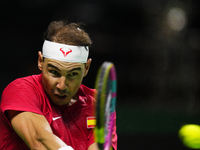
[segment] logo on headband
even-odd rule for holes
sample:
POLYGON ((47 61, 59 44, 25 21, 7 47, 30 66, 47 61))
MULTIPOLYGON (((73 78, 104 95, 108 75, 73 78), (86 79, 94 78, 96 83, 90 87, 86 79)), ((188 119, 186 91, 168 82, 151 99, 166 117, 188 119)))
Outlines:
POLYGON ((63 54, 65 58, 70 52, 71 54, 72 50, 70 48, 69 50, 65 52, 62 47, 61 49, 60 47, 60 50, 63 54))

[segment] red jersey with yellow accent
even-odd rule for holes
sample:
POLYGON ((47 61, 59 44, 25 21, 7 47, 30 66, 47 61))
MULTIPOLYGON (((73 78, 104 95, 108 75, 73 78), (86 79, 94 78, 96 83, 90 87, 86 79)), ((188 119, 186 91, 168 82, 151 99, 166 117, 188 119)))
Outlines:
MULTIPOLYGON (((83 85, 81 85, 77 93, 78 99, 73 105, 69 106, 59 106, 55 105, 51 102, 46 94, 42 85, 42 74, 40 74, 17 79, 9 84, 5 89, 2 95, 1 103, 0 108, 0 127, 1 131, 0 138, 0 150, 24 150, 29 149, 26 145, 13 129, 6 115, 6 110, 27 111, 32 112, 37 114, 44 115, 50 125, 52 129, 54 134, 58 136, 61 139, 68 145, 72 146, 76 150, 87 150, 90 145, 96 141, 94 141, 93 130, 95 120, 93 112, 94 100, 94 89, 91 89, 83 85)), ((116 125, 113 131, 115 138, 116 136, 116 125)), ((115 148, 117 144, 117 137, 113 145, 115 148)))

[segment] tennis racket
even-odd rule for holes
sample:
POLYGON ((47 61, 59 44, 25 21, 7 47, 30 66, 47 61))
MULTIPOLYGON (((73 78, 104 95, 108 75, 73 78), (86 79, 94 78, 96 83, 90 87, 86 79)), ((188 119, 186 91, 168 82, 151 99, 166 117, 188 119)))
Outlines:
POLYGON ((111 144, 112 138, 112 130, 114 125, 114 121, 116 105, 116 74, 114 64, 110 62, 104 62, 100 68, 98 72, 95 85, 95 90, 96 88, 97 92, 95 96, 96 100, 96 107, 95 111, 96 115, 96 125, 94 130, 96 138, 96 141, 100 150, 111 150, 112 148, 111 144))

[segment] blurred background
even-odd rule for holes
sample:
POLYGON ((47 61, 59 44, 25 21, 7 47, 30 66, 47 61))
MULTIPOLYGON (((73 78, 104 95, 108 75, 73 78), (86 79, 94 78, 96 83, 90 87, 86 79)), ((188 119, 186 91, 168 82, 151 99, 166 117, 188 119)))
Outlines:
POLYGON ((186 150, 187 148, 183 146, 178 136, 178 131, 183 124, 200 124, 200 58, 200 23, 199 19, 200 9, 200 1, 196 0, 0 0, 0 40, 1 60, 0 58, 1 71, 0 75, 1 79, 0 89, 2 94, 3 90, 10 82, 19 77, 40 73, 37 67, 37 52, 41 50, 43 42, 43 34, 50 22, 54 20, 64 19, 70 22, 81 22, 86 24, 85 29, 89 34, 93 42, 93 45, 90 51, 90 56, 93 60, 88 76, 84 79, 83 83, 93 89, 97 70, 104 61, 110 61, 114 62, 117 70, 118 82, 117 113, 118 150, 127 149, 142 150, 147 149, 158 150, 162 149, 171 150, 186 150))

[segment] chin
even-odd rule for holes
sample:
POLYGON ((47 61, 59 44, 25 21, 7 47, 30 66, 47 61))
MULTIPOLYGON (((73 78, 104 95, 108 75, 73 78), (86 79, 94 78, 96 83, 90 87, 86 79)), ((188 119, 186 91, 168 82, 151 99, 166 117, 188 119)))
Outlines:
POLYGON ((63 105, 68 105, 69 104, 69 100, 57 100, 53 101, 54 104, 62 106, 63 105))

